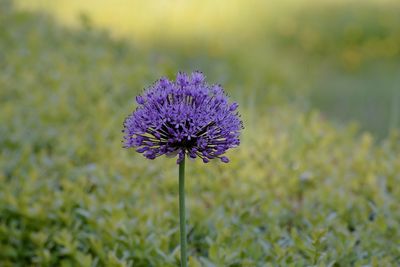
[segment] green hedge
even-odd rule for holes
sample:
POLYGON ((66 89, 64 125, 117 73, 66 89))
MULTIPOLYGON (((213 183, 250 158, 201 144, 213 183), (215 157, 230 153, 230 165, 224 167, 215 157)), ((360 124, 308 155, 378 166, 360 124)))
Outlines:
MULTIPOLYGON (((126 151, 121 148, 121 125, 125 115, 134 107, 134 97, 141 87, 176 66, 157 62, 130 43, 111 39, 107 34, 88 27, 74 31, 58 26, 45 15, 16 11, 2 2, 0 13, 0 266, 177 266, 179 254, 177 179, 177 167, 174 160, 165 158, 149 162, 133 151, 126 151)), ((205 165, 197 161, 187 163, 187 194, 190 266, 396 266, 400 264, 400 215, 399 211, 400 151, 399 136, 395 133, 378 144, 369 133, 360 135, 351 127, 342 128, 332 125, 316 112, 301 112, 293 106, 283 104, 272 108, 242 108, 245 125, 242 146, 230 153, 231 163, 226 165, 215 162, 205 165)))

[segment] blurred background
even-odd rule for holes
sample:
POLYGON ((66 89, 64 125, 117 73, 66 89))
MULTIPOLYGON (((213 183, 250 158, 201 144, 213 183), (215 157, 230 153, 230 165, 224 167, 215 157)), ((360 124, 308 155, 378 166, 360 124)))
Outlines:
POLYGON ((90 26, 105 30, 112 36, 126 39, 146 54, 145 58, 171 75, 178 69, 188 70, 201 69, 213 80, 225 84, 234 97, 245 104, 261 107, 275 104, 277 100, 296 100, 303 108, 321 110, 323 114, 335 121, 356 121, 362 128, 382 137, 400 124, 400 70, 399 66, 400 46, 400 19, 397 1, 381 0, 353 1, 331 0, 326 1, 306 0, 260 1, 256 0, 244 1, 131 1, 127 0, 109 1, 56 1, 34 0, 30 1, 16 1, 19 7, 37 10, 49 14, 62 24, 75 27, 90 26))
POLYGON ((241 146, 228 153, 230 164, 189 162, 187 166, 187 198, 190 266, 220 267, 293 266, 400 266, 400 187, 400 15, 400 2, 396 0, 282 0, 276 1, 246 0, 142 0, 15 0, 0 0, 0 266, 178 266, 179 248, 177 185, 177 167, 174 160, 162 157, 150 162, 134 151, 121 149, 123 119, 136 108, 135 97, 144 88, 162 76, 173 79, 178 71, 203 70, 209 83, 222 83, 232 101, 238 101, 245 128, 241 137, 241 146))

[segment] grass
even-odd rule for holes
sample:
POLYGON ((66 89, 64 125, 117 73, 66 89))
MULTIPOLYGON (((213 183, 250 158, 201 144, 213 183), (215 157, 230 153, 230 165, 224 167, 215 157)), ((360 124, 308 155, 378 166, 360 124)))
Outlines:
MULTIPOLYGON (((399 239, 400 159, 399 135, 394 130, 377 141, 376 135, 359 131, 352 125, 332 123, 327 111, 333 109, 333 117, 346 116, 346 112, 325 100, 348 94, 354 94, 354 98, 389 95, 394 87, 397 53, 385 59, 382 55, 366 59, 356 69, 347 69, 335 55, 342 53, 340 34, 332 37, 340 45, 327 48, 327 56, 319 56, 290 42, 275 32, 274 42, 255 53, 230 46, 214 47, 215 43, 181 44, 173 43, 146 43, 114 37, 84 19, 79 29, 63 26, 44 13, 20 10, 3 1, 0 6, 0 155, 0 266, 177 266, 179 256, 177 167, 175 161, 164 157, 150 162, 137 153, 121 149, 122 121, 134 107, 134 97, 145 86, 164 74, 173 75, 179 70, 203 69, 211 82, 222 82, 231 96, 240 102, 245 126, 240 147, 230 153, 231 163, 225 166, 216 162, 206 165, 198 161, 187 163, 188 246, 191 266, 398 266, 400 262, 399 239), (369 85, 368 93, 360 91, 346 92, 344 88, 350 84, 353 89, 369 85), (332 106, 321 113, 313 103, 320 103, 321 107, 332 106), (376 61, 383 65, 379 72, 374 68, 376 61), (374 90, 374 83, 382 85, 382 90, 374 90)), ((363 104, 348 100, 349 116, 363 104)), ((376 21, 372 13, 367 13, 363 26, 370 28, 367 22, 376 21)), ((396 101, 393 97, 392 120, 396 122, 396 101)), ((396 38, 396 32, 388 26, 386 35, 396 38)), ((334 21, 320 19, 327 25, 334 26, 334 21)), ((252 44, 251 48, 261 47, 262 42, 252 44)), ((386 101, 378 105, 389 109, 386 101)), ((375 38, 373 33, 366 40, 375 38)))

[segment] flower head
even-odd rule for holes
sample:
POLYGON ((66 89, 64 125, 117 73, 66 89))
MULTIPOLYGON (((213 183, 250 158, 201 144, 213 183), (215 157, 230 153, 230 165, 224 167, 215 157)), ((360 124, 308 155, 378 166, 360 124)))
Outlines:
POLYGON ((179 72, 175 81, 171 81, 166 78, 162 78, 144 91, 142 95, 136 96, 137 109, 124 120, 124 146, 128 148, 135 147, 137 152, 142 153, 147 159, 153 159, 162 155, 173 156, 178 155, 178 163, 186 156, 193 158, 200 157, 206 164, 210 159, 218 158, 225 163, 229 161, 223 154, 229 149, 240 145, 239 132, 243 127, 237 109, 238 103, 229 103, 221 85, 210 85, 206 83, 204 75, 200 72, 193 72, 190 76, 185 73, 179 72))

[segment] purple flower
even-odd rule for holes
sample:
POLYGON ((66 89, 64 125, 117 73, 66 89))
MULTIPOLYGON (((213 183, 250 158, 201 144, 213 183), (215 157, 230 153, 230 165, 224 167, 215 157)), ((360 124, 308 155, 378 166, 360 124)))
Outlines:
POLYGON ((206 83, 204 75, 200 72, 193 72, 190 76, 185 73, 179 72, 175 81, 171 81, 166 78, 162 78, 144 91, 142 95, 136 97, 137 109, 124 120, 124 147, 128 148, 135 147, 137 152, 142 153, 147 159, 153 159, 161 155, 174 156, 178 155, 178 164, 186 155, 191 158, 200 157, 206 163, 212 159, 217 158, 226 163, 230 160, 223 155, 227 150, 240 145, 239 134, 243 127, 237 109, 238 103, 229 103, 221 85, 210 85, 206 83))

